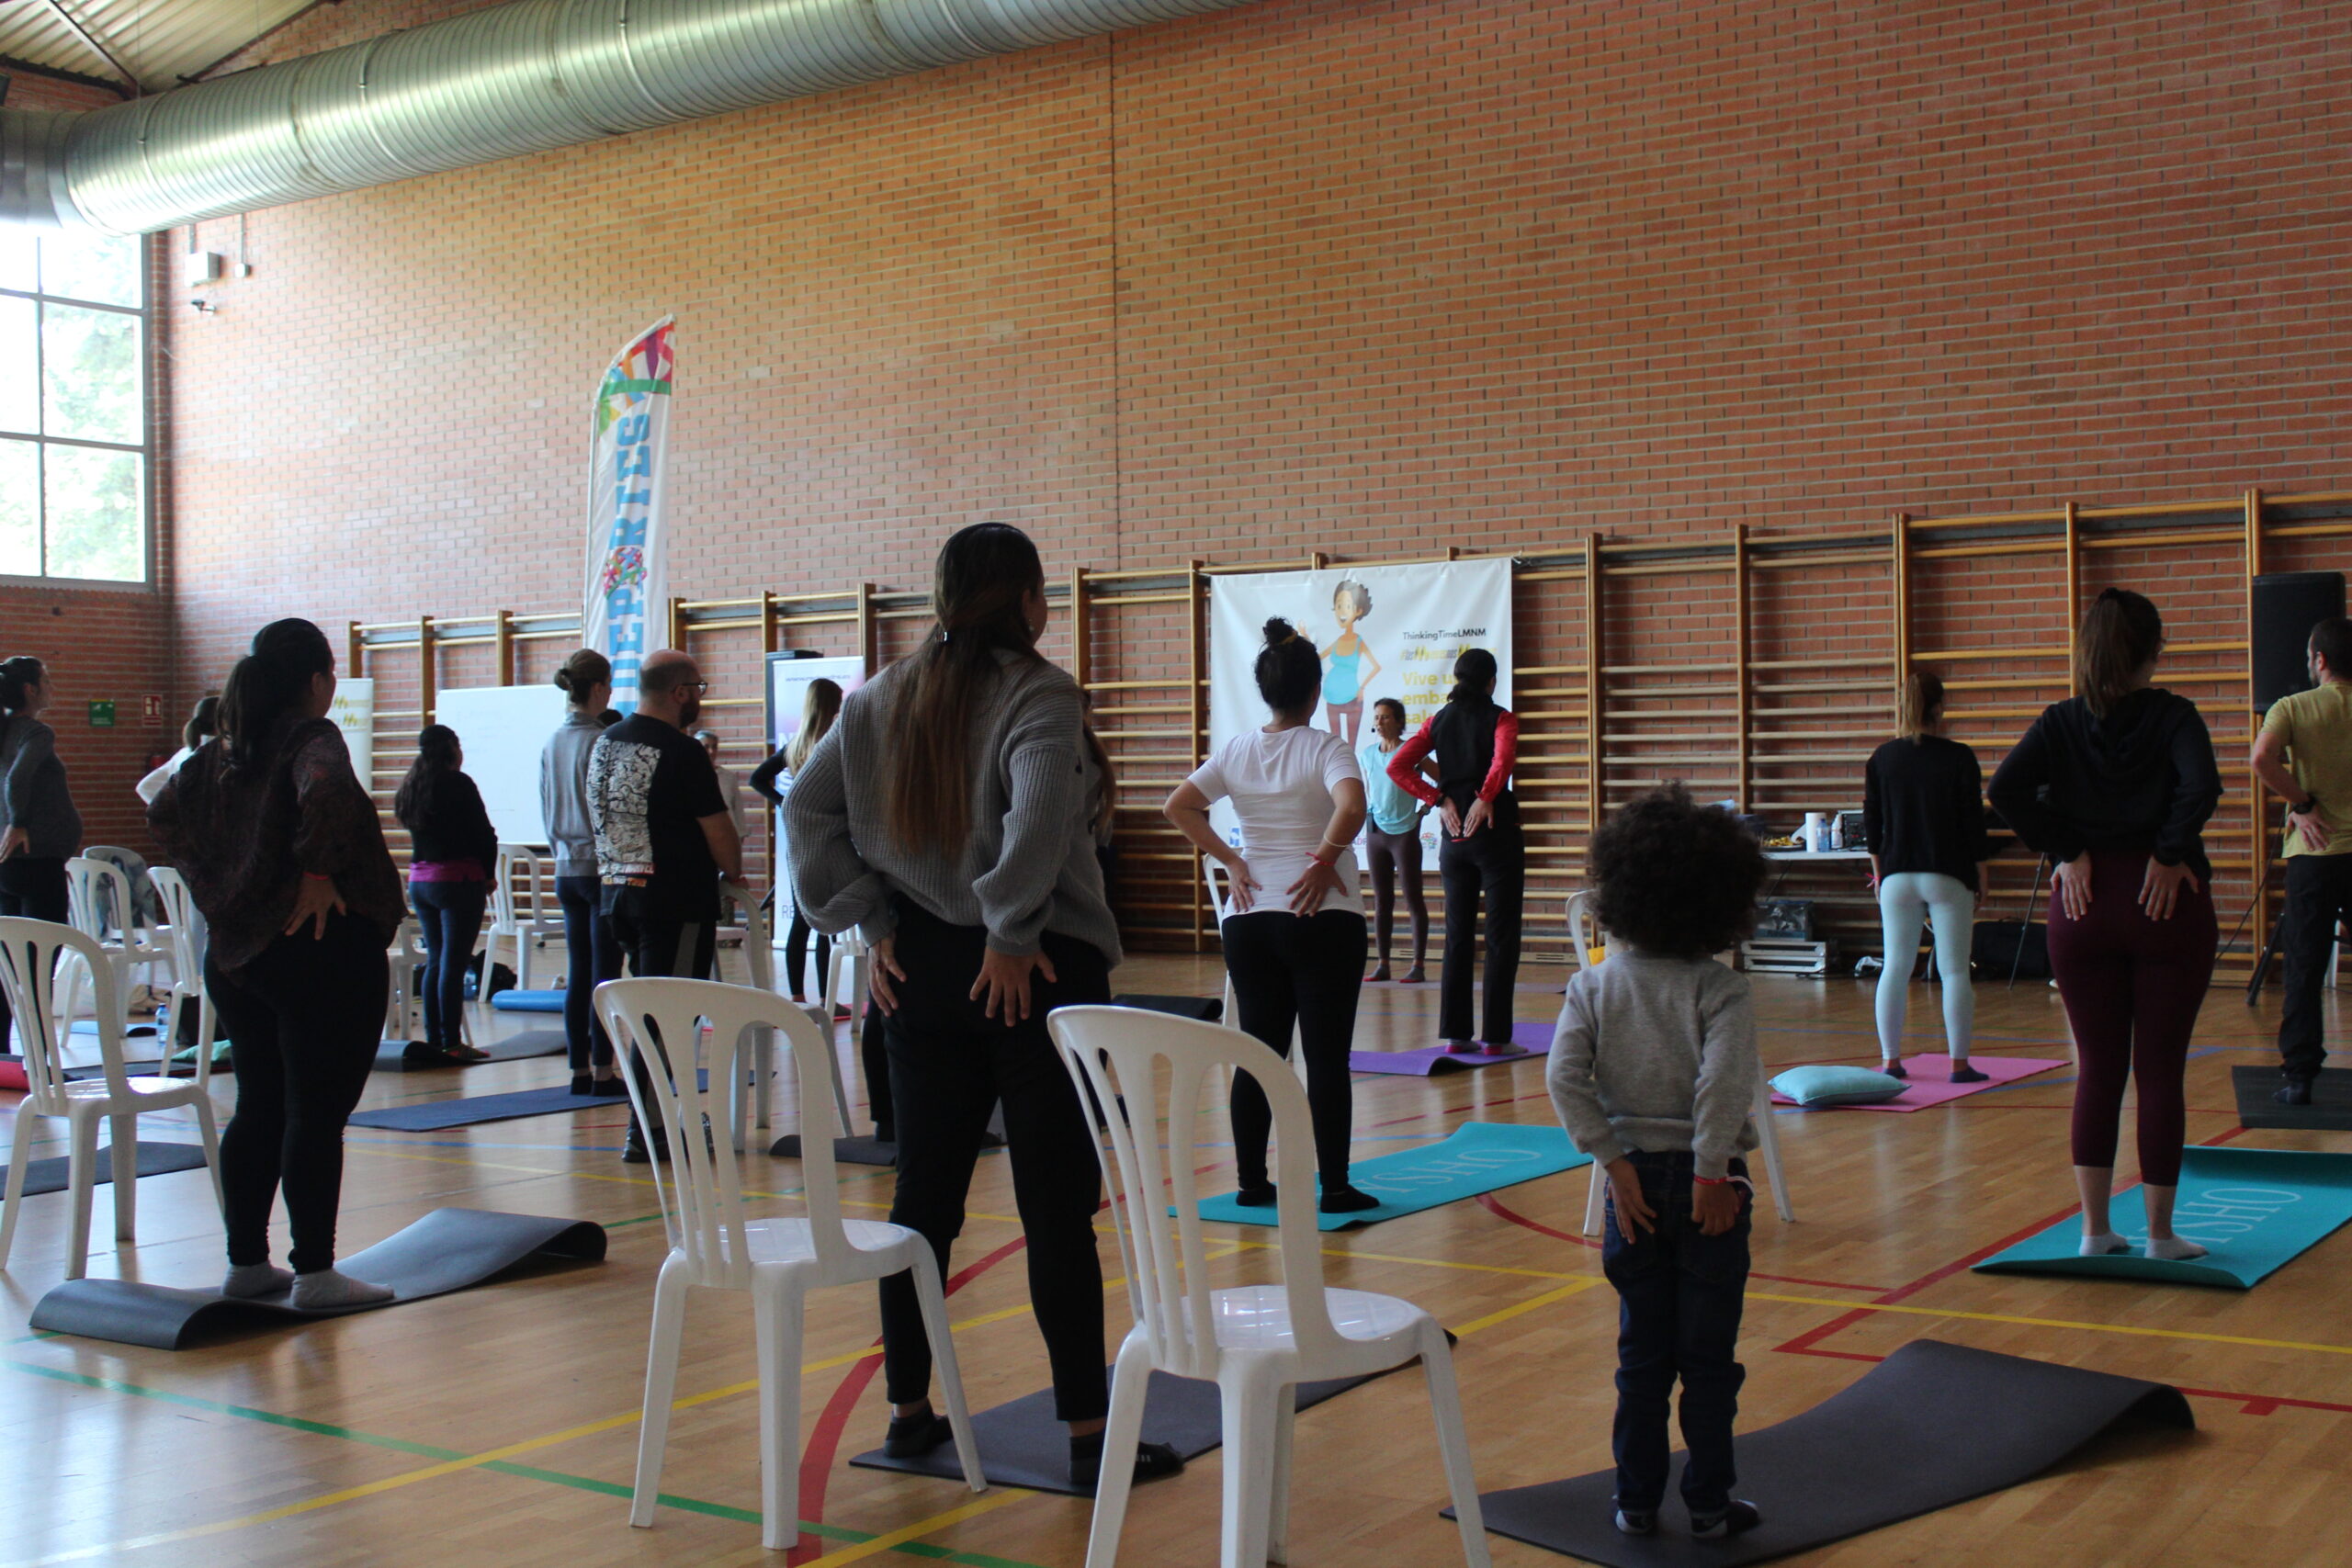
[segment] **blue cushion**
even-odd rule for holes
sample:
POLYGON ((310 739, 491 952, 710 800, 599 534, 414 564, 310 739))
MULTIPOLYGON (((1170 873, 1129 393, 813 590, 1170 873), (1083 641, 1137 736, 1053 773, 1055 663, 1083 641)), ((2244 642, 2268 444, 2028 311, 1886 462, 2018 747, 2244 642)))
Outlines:
POLYGON ((1771 1087, 1781 1095, 1805 1107, 1881 1103, 1897 1097, 1908 1087, 1905 1082, 1883 1072, 1857 1066, 1821 1065, 1791 1068, 1771 1078, 1771 1087))

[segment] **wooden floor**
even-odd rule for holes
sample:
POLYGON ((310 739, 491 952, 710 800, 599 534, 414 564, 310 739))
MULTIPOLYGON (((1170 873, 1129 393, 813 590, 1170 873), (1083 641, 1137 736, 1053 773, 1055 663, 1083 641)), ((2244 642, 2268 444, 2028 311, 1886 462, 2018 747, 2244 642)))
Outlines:
MULTIPOLYGON (((0 1300, 0 1566, 77 1562, 269 1567, 759 1563, 752 1336, 741 1301, 707 1294, 694 1303, 662 1511, 651 1531, 625 1523, 652 1275, 665 1247, 646 1176, 617 1162, 625 1114, 607 1108, 430 1134, 352 1130, 341 1232, 348 1252, 447 1203, 589 1218, 611 1227, 609 1261, 177 1355, 26 1335, 28 1310, 62 1275, 66 1197, 29 1199, 0 1300)), ((1743 1429, 1785 1418, 1843 1387, 1906 1339, 1928 1337, 2177 1383, 2192 1391, 2198 1432, 2114 1440, 2044 1479, 1792 1561, 1819 1563, 2352 1563, 2352 1229, 2246 1293, 1973 1275, 1962 1265, 2067 1210, 2067 1070, 1918 1114, 1792 1113, 1779 1122, 1800 1221, 1759 1217, 1744 1339, 1743 1429)), ((1458 1360, 1481 1485, 1528 1483, 1607 1464, 1614 1302, 1577 1231, 1587 1177, 1580 1170, 1329 1239, 1330 1280, 1411 1297, 1462 1334, 1458 1360)), ((1087 1504, 849 1469, 883 1427, 871 1292, 854 1288, 813 1302, 805 1354, 801 1563, 942 1562, 991 1568, 1081 1563, 1087 1504)), ((1419 1378, 1409 1372, 1363 1388, 1301 1418, 1292 1557, 1302 1565, 1457 1563, 1419 1378)), ((950 1304, 972 1400, 985 1406, 1046 1385, 1002 1158, 983 1159, 950 1304)), ((1355 1121, 1365 1154, 1438 1137, 1465 1118, 1547 1122, 1540 1059, 1437 1079, 1360 1077, 1355 1121)), ((2207 1005, 2188 1073, 2191 1141, 2352 1150, 2352 1134, 2240 1133, 2227 1068, 2266 1059, 2277 1011, 2216 990, 2207 1005)), ((208 1286, 221 1269, 218 1224, 200 1172, 141 1182, 141 1244, 94 1257, 91 1272, 208 1286)), ((1871 1058, 1869 991, 1854 982, 1757 978, 1768 1063, 1871 1058)), ((1215 1562, 1220 1460, 1137 1494, 1121 1561, 1136 1568, 1215 1562)), ((2055 993, 2035 983, 1981 990, 1979 1054, 2067 1055, 2055 993)), ((1365 993, 1364 1045, 1423 1043, 1435 1001, 1425 988, 1375 987, 1365 993)), ((1214 992, 1214 963, 1147 956, 1119 972, 1125 990, 1214 992)), ((542 1059, 464 1072, 469 1094, 560 1081, 562 1063, 542 1059)), ((792 1213, 798 1166, 755 1155, 744 1166, 763 1206, 792 1213)), ((370 1105, 456 1093, 458 1074, 377 1078, 370 1105)), ((883 1212, 889 1176, 852 1168, 841 1183, 853 1214, 883 1212)), ((1252 1247, 1224 1264, 1235 1280, 1268 1277, 1269 1254, 1252 1247)), ((1555 975, 1522 995, 1526 1017, 1555 1010, 1555 975)), ((1562 1561, 1496 1538, 1498 1564, 1562 1561)), ((1936 997, 1915 992, 1914 1032, 1927 1049, 1936 997)), ((1223 1127, 1203 1124, 1204 1163, 1228 1156, 1223 1127)), ((1125 1293, 1113 1295, 1112 1337, 1126 1327, 1125 1293)), ((103 1188, 95 1231, 111 1234, 103 1188)))

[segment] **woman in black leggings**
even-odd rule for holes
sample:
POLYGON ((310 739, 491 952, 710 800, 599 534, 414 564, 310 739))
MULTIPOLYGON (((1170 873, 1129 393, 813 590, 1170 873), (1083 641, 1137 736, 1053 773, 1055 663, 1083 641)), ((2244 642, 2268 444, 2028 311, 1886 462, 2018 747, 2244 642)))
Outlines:
POLYGON ((220 705, 221 735, 192 756, 149 807, 149 827, 184 874, 210 931, 204 977, 231 1041, 238 1104, 220 1146, 230 1266, 222 1293, 253 1298, 288 1291, 297 1309, 347 1307, 390 1300, 391 1292, 334 1269, 345 1125, 373 1065, 390 987, 387 947, 404 910, 401 890, 373 802, 356 776, 340 730, 326 718, 335 688, 333 648, 314 624, 291 618, 265 626, 230 676, 220 705), (291 1275, 269 1264, 269 1214, 282 1189, 291 1234, 291 1275))
MULTIPOLYGON (((66 860, 81 852, 82 823, 69 789, 64 766, 56 755, 54 731, 38 716, 49 706, 52 696, 47 671, 39 659, 17 655, 0 662, 0 916, 34 919, 62 924, 70 919, 66 860)), ((5 996, 0 996, 0 1052, 12 1048, 11 1016, 5 996)))

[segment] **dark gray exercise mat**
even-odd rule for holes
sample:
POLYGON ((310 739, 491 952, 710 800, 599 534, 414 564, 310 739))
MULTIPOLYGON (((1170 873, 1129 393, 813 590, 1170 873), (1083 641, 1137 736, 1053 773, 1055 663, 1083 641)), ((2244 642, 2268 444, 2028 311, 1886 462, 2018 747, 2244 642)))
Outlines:
MULTIPOLYGON (((529 1030, 480 1044, 488 1054, 488 1062, 509 1061, 565 1055, 569 1046, 562 1030, 529 1030)), ((379 1072, 404 1072, 454 1070, 487 1063, 454 1064, 435 1060, 418 1063, 407 1062, 404 1054, 410 1042, 385 1039, 379 1046, 373 1070, 379 1072)))
MULTIPOLYGON (((141 1141, 136 1144, 138 1177, 145 1177, 205 1168, 203 1149, 198 1145, 141 1141)), ((59 1156, 28 1161, 24 1193, 27 1197, 66 1190, 69 1183, 70 1156, 59 1156)), ((109 1183, 113 1179, 110 1146, 99 1147, 94 1168, 97 1183, 109 1183)))
POLYGON ((573 1095, 566 1084, 550 1088, 438 1100, 356 1112, 348 1117, 350 1125, 389 1130, 436 1131, 491 1122, 602 1108, 616 1108, 626 1113, 629 1105, 625 1098, 573 1095))
MULTIPOLYGON (((457 1208, 436 1209, 391 1236, 336 1263, 345 1274, 395 1290, 392 1306, 478 1285, 534 1257, 594 1263, 605 1257, 606 1233, 592 1222, 457 1208)), ((377 1306, 312 1311, 296 1310, 285 1295, 234 1301, 211 1289, 187 1290, 119 1280, 85 1279, 62 1282, 41 1298, 30 1317, 33 1329, 173 1350, 233 1329, 344 1315, 377 1306)))
POLYGON ((1613 1529, 1613 1471, 1481 1495, 1486 1529, 1525 1543, 1618 1568, 1724 1568, 1806 1551, 2020 1483, 2044 1472, 2112 1427, 2146 1424, 2194 1428, 2187 1399, 2171 1386, 1922 1339, 1903 1347, 1856 1382, 1803 1415, 1736 1438, 1737 1496, 1755 1502, 1764 1521, 1752 1532, 1722 1542, 1691 1540, 1678 1493, 1681 1454, 1654 1537, 1628 1537, 1613 1529))
POLYGON ((2246 1128, 2264 1129, 2352 1131, 2352 1069, 2323 1069, 2312 1083, 2312 1103, 2306 1106, 2286 1106, 2273 1097, 2282 1079, 2276 1066, 2233 1066, 2232 1076, 2240 1121, 2246 1128))
MULTIPOLYGON (((1073 1486, 1069 1478, 1069 1438, 1066 1425, 1056 1416, 1051 1390, 1039 1392, 973 1416, 973 1424, 986 1479, 994 1484, 1016 1486, 1072 1495, 1092 1495, 1073 1486)), ((1188 1461, 1221 1446, 1220 1393, 1216 1384, 1154 1371, 1149 1379, 1140 1435, 1143 1441, 1165 1443, 1188 1461)), ((962 1473, 956 1446, 952 1441, 926 1455, 912 1459, 890 1459, 878 1449, 854 1457, 853 1465, 961 1481, 962 1473)), ((1300 1384, 1295 1389, 1296 1408, 1301 1412, 1373 1379, 1361 1377, 1300 1384)))
MULTIPOLYGON (((834 1139, 834 1157, 837 1164, 854 1164, 880 1167, 895 1167, 896 1145, 868 1136, 844 1136, 834 1139)), ((797 1133, 777 1137, 768 1151, 775 1157, 798 1159, 801 1152, 801 1139, 797 1133)))

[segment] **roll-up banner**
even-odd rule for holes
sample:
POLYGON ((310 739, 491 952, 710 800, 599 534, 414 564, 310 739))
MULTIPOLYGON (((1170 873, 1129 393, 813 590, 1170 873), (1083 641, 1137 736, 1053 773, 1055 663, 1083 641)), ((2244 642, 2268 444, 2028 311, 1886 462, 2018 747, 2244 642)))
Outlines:
POLYGON ((613 663, 613 705, 625 713, 635 710, 643 658, 655 648, 666 603, 665 455, 673 373, 673 319, 666 316, 625 344, 609 364, 597 388, 594 413, 586 577, 582 622, 583 644, 605 652, 613 663))

